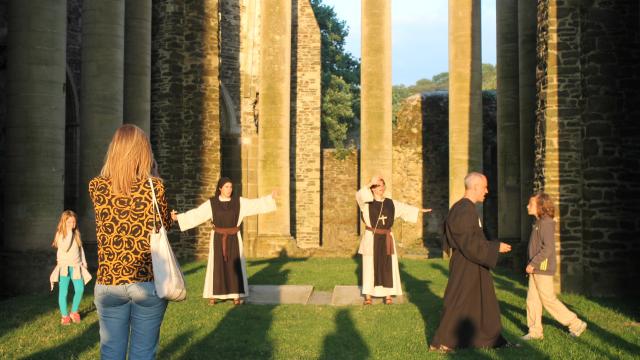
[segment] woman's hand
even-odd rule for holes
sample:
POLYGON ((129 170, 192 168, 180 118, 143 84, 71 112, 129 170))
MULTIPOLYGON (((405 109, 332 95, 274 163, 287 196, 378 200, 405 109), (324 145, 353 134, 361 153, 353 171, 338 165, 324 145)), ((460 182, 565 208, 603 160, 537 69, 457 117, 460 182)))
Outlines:
POLYGON ((529 266, 528 264, 525 270, 527 274, 533 274, 534 270, 535 270, 533 266, 529 264, 529 266))
POLYGON ((432 209, 430 208, 424 208, 420 209, 420 212, 425 213, 433 212, 432 211, 432 209))
POLYGON ((278 189, 274 188, 272 191, 271 195, 274 200, 277 200, 279 196, 279 193, 278 189))
POLYGON ((173 210, 171 212, 171 218, 173 221, 177 221, 177 211, 173 210))

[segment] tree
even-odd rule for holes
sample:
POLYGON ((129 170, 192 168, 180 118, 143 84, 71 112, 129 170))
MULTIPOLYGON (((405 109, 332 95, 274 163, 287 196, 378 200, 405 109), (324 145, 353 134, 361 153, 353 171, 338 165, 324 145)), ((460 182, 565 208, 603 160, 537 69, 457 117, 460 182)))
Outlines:
POLYGON ((322 140, 323 146, 331 146, 342 149, 347 141, 347 136, 356 124, 356 117, 360 112, 360 61, 344 49, 345 38, 348 34, 348 28, 345 21, 339 19, 332 6, 323 4, 321 0, 311 0, 312 7, 321 32, 322 109, 321 113, 322 123, 322 140), (346 107, 350 109, 350 114, 345 111, 346 107))
POLYGON ((347 133, 349 129, 349 125, 348 121, 354 117, 351 106, 352 102, 352 96, 348 84, 340 77, 336 75, 330 75, 330 81, 325 93, 322 104, 323 124, 323 140, 327 142, 323 145, 327 147, 331 146, 339 150, 343 150, 347 139, 347 133))

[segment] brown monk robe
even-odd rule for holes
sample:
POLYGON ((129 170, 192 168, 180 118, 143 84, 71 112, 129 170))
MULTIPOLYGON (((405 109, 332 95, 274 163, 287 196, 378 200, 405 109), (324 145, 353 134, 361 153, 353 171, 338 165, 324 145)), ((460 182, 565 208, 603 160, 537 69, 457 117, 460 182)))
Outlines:
POLYGON ((499 241, 488 241, 484 235, 475 205, 471 200, 464 198, 453 205, 445 221, 445 233, 444 250, 451 256, 449 266, 449 278, 444 296, 443 310, 440 324, 432 341, 431 348, 446 347, 450 349, 472 347, 498 347, 508 344, 501 334, 502 329, 500 317, 500 311, 495 292, 490 269, 496 266, 500 245, 499 241))

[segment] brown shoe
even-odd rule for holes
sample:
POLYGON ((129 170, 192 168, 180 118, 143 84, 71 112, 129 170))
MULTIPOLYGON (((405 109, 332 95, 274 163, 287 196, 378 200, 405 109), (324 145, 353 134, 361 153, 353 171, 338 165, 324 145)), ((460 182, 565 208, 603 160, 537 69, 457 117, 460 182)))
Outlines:
POLYGON ((245 302, 243 300, 239 298, 237 298, 233 299, 234 306, 235 305, 241 305, 245 302))
POLYGON ((216 303, 215 298, 210 298, 208 304, 211 305, 215 305, 216 303))
POLYGON ((365 301, 364 299, 363 305, 371 305, 372 303, 372 301, 371 297, 365 297, 365 301))
POLYGON ((384 304, 387 305, 392 305, 393 303, 393 301, 391 297, 386 297, 384 301, 384 304))

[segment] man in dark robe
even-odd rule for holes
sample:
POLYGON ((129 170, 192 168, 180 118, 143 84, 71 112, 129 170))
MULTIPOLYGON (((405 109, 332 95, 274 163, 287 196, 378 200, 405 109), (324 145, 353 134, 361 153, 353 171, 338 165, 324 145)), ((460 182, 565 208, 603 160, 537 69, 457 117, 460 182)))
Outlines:
POLYGON ((475 204, 483 201, 487 192, 487 179, 483 174, 473 172, 465 177, 465 196, 452 206, 445 221, 445 239, 443 249, 450 256, 448 284, 445 291, 443 309, 441 320, 430 347, 431 350, 449 351, 458 348, 476 347, 487 348, 503 346, 509 344, 501 335, 502 328, 500 317, 500 311, 495 292, 490 269, 496 266, 498 254, 511 251, 510 245, 496 241, 488 241, 485 237, 475 204))

